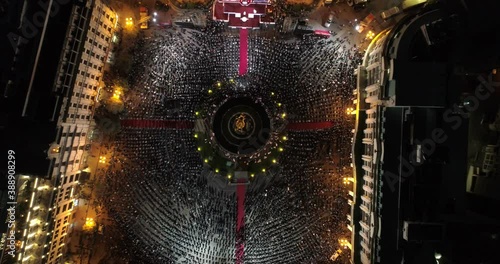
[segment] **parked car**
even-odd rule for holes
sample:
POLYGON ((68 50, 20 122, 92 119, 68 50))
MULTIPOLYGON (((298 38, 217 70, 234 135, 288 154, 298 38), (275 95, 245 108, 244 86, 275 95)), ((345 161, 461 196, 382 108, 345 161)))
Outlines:
POLYGON ((385 20, 390 18, 396 15, 401 13, 401 9, 400 11, 399 7, 393 7, 387 10, 382 12, 381 14, 381 18, 385 20))
POLYGON ((328 27, 326 28, 330 27, 333 22, 334 16, 333 14, 329 14, 328 18, 326 21, 325 20, 324 27, 328 27))
POLYGON ((369 0, 347 0, 347 4, 350 6, 357 8, 364 8, 366 5, 368 1, 369 0))

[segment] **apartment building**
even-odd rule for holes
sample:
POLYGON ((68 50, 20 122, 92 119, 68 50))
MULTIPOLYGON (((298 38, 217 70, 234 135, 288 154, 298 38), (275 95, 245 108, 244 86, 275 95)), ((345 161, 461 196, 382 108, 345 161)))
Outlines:
MULTIPOLYGON (((462 175, 465 171, 462 160, 465 155, 464 140, 467 128, 463 126, 453 131, 443 117, 451 98, 456 97, 460 90, 447 84, 447 58, 442 55, 451 41, 446 32, 439 31, 444 26, 454 22, 453 17, 437 9, 405 17, 393 27, 378 33, 367 49, 362 63, 355 72, 358 78, 355 103, 357 107, 352 151, 354 187, 349 219, 349 228, 352 232, 351 242, 352 248, 351 263, 367 264, 412 262, 420 256, 412 249, 414 241, 408 235, 408 227, 421 227, 422 243, 428 243, 429 250, 439 249, 444 238, 440 228, 445 221, 439 218, 444 209, 439 206, 445 197, 440 196, 440 186, 448 180, 447 175, 462 175), (424 230, 437 227, 432 237, 424 230), (452 134, 458 137, 442 140, 444 136, 452 134), (445 161, 453 159, 456 163, 451 166, 445 161), (427 148, 430 143, 433 147, 432 152, 427 148)), ((460 184, 456 183, 456 196, 460 195, 460 184)), ((425 256, 434 256, 432 252, 425 256)))
MULTIPOLYGON (((117 14, 100 0, 90 0, 73 6, 66 33, 65 41, 61 54, 54 84, 54 91, 63 94, 62 103, 57 124, 57 135, 46 154, 50 160, 49 175, 53 181, 54 191, 51 195, 51 219, 49 219, 48 237, 43 256, 43 263, 62 263, 62 258, 72 230, 72 222, 74 214, 74 209, 77 204, 75 197, 79 189, 79 181, 83 175, 89 173, 86 161, 91 142, 90 139, 95 125, 93 119, 97 94, 99 89, 103 85, 102 78, 107 57, 111 49, 111 42, 117 26, 118 19, 117 14)), ((28 254, 23 249, 22 254, 28 254)))

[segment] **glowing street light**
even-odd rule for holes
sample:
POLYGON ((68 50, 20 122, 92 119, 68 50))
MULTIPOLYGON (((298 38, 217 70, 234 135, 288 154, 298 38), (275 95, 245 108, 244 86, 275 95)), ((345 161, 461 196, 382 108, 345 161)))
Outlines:
POLYGON ((346 177, 344 177, 343 180, 343 184, 346 185, 350 184, 350 180, 346 177))
POLYGON ((282 140, 286 141, 288 139, 287 136, 283 136, 282 139, 282 140))
POLYGON ((371 40, 372 39, 375 37, 375 33, 374 32, 370 30, 368 33, 367 31, 366 38, 371 40))
POLYGON ((346 109, 346 114, 355 114, 356 112, 354 108, 350 107, 346 109))
POLYGON ((106 157, 104 156, 100 156, 99 159, 99 163, 106 163, 106 157))
POLYGON ((346 248, 350 247, 350 242, 346 239, 339 239, 339 242, 340 246, 344 248, 344 249, 348 249, 346 248))
POLYGON ((121 96, 122 92, 118 89, 115 89, 115 91, 113 93, 112 99, 117 100, 119 100, 121 96))
POLYGON ((133 19, 130 17, 129 17, 125 19, 125 25, 129 27, 133 26, 133 19))
POLYGON ((86 218, 85 225, 84 223, 83 229, 87 231, 89 231, 93 229, 95 227, 96 223, 94 219, 92 218, 86 218))

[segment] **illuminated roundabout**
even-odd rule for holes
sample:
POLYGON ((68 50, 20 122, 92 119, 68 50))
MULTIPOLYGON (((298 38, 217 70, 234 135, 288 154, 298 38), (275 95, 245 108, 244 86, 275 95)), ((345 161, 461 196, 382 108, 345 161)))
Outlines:
POLYGON ((286 123, 285 107, 278 100, 279 96, 274 92, 266 94, 250 94, 246 92, 248 84, 247 79, 229 79, 225 82, 217 82, 206 91, 206 95, 195 113, 196 117, 195 134, 197 141, 197 149, 201 156, 206 167, 213 171, 216 175, 226 178, 231 183, 249 183, 255 176, 265 175, 268 170, 273 168, 278 161, 279 155, 283 150, 284 143, 287 139, 284 130, 286 123))

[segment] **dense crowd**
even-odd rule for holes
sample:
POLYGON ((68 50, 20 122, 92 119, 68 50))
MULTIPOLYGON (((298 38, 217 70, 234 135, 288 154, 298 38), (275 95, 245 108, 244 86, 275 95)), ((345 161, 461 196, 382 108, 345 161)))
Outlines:
MULTIPOLYGON (((336 125, 330 129, 311 131, 288 131, 288 140, 276 168, 256 177, 246 192, 244 237, 236 237, 236 192, 209 169, 205 168, 197 152, 193 131, 186 129, 123 128, 114 143, 115 153, 106 182, 107 188, 106 204, 112 217, 124 232, 128 246, 118 250, 134 259, 134 263, 235 263, 235 239, 243 239, 245 248, 244 263, 325 263, 339 246, 338 239, 348 235, 346 213, 348 215, 347 192, 342 182, 344 164, 338 164, 339 149, 349 149, 352 125, 347 122, 345 107, 351 104, 355 78, 353 74, 359 59, 358 52, 341 36, 325 39, 310 37, 300 40, 288 40, 260 36, 258 32, 252 32, 249 38, 249 67, 247 80, 255 90, 245 91, 257 97, 268 91, 274 91, 286 107, 288 122, 308 122, 333 121, 336 125)), ((206 89, 218 81, 237 77, 239 60, 239 34, 223 31, 215 24, 201 31, 174 28, 160 33, 142 43, 134 67, 133 82, 126 96, 127 119, 169 119, 194 120, 194 112, 206 94, 206 89)))

